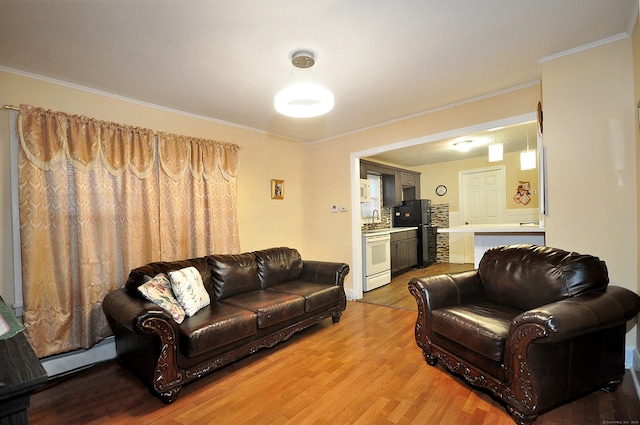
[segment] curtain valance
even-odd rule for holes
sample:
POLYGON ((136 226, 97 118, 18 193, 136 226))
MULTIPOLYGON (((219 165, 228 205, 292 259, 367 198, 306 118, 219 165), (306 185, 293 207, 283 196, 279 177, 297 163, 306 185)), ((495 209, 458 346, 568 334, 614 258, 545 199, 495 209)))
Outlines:
POLYGON ((145 178, 154 172, 156 146, 152 130, 105 122, 81 116, 52 111, 21 104, 18 120, 18 131, 21 145, 27 158, 40 169, 48 170, 53 162, 67 157, 75 167, 87 171, 95 166, 100 159, 108 171, 113 175, 119 175, 128 167, 138 178, 145 178))
POLYGON ((195 178, 204 178, 209 181, 218 170, 226 180, 234 179, 237 174, 238 156, 239 146, 232 144, 160 132, 157 136, 158 140, 159 162, 162 169, 172 180, 177 181, 181 179, 186 172, 190 172, 195 178))
POLYGON ((153 130, 101 121, 81 116, 47 110, 26 105, 21 105, 18 121, 18 131, 21 145, 27 158, 40 169, 48 170, 53 162, 67 157, 75 167, 86 171, 94 167, 100 159, 108 171, 113 175, 120 175, 127 167, 139 178, 148 177, 154 170, 157 145, 159 166, 172 180, 179 181, 187 171, 197 178, 203 177, 209 181, 217 170, 228 180, 234 179, 237 174, 239 145, 166 133, 157 133, 158 141, 156 146, 153 130))

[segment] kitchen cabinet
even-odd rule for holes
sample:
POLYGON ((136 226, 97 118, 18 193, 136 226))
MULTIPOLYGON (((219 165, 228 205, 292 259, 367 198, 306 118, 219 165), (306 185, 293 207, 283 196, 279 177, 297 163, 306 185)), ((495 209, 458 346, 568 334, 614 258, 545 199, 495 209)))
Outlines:
POLYGON ((420 199, 420 173, 404 171, 401 171, 400 174, 402 197, 403 200, 411 200, 420 199))
POLYGON ((390 250, 391 272, 393 276, 401 273, 412 267, 416 266, 418 262, 418 238, 416 229, 401 231, 396 231, 391 233, 390 250))
POLYGON ((388 207, 401 205, 403 200, 409 200, 420 199, 420 173, 408 170, 371 162, 364 160, 360 160, 360 177, 364 179, 369 174, 381 175, 383 187, 383 206, 388 207))
POLYGON ((401 205, 402 201, 402 188, 400 180, 396 178, 395 172, 390 174, 385 174, 382 176, 383 186, 383 206, 387 207, 391 207, 401 205))

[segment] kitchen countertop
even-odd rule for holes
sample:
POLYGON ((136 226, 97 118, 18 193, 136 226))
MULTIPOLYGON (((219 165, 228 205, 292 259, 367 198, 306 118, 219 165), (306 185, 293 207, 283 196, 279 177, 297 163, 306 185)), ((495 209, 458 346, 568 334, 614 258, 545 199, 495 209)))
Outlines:
POLYGON ((419 228, 417 227, 395 227, 397 228, 376 229, 374 230, 362 231, 362 236, 377 235, 389 234, 397 232, 412 230, 416 230, 419 228))
POLYGON ((446 228, 438 228, 438 233, 544 233, 545 229, 544 225, 540 225, 536 223, 525 223, 521 224, 515 223, 510 224, 489 224, 469 225, 446 228))

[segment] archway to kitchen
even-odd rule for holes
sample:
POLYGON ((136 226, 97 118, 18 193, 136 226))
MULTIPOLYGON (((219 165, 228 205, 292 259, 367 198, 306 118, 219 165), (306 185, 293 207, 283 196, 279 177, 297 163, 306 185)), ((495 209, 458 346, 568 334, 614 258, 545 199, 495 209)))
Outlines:
MULTIPOLYGON (((520 115, 436 134, 399 142, 388 145, 352 153, 350 160, 351 169, 352 199, 351 209, 352 213, 352 240, 353 288, 347 291, 347 295, 350 299, 363 300, 363 277, 364 273, 363 248, 361 229, 360 202, 360 158, 367 158, 389 152, 420 146, 427 150, 436 146, 437 142, 447 139, 462 138, 471 134, 483 132, 501 127, 511 127, 536 120, 537 114, 533 113, 520 115)), ((539 186, 543 187, 542 173, 540 172, 539 186)), ((421 192, 422 198, 428 198, 423 187, 421 192)), ((536 139, 534 135, 532 142, 534 149, 536 145, 536 139)), ((408 272, 405 281, 410 277, 408 272)))

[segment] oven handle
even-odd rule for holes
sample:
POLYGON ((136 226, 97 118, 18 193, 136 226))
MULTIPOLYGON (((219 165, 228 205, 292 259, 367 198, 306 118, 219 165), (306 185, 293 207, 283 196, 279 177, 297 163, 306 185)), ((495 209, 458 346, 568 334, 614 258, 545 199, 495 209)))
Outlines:
POLYGON ((390 240, 390 235, 388 234, 384 234, 386 235, 367 236, 366 237, 366 242, 369 243, 377 242, 379 241, 390 240))

